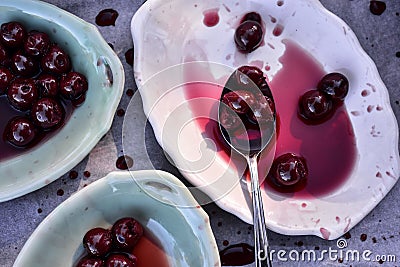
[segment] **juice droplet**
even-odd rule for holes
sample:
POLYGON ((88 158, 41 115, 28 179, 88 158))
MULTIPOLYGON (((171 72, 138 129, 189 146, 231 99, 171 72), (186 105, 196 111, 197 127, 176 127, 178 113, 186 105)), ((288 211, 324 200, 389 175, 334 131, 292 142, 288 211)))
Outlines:
POLYGON ((134 49, 132 48, 128 49, 125 53, 125 59, 127 63, 128 64, 132 66, 133 66, 133 64, 134 50, 134 49))
POLYGON ((64 194, 64 190, 62 189, 58 189, 57 192, 58 197, 59 196, 63 196, 64 194))
POLYGON ((365 234, 361 234, 360 239, 362 242, 366 241, 367 239, 367 235, 365 234))
POLYGON ((123 117, 125 114, 125 110, 121 108, 122 109, 118 109, 117 112, 117 116, 119 117, 123 117))
POLYGON ((386 9, 386 3, 382 1, 370 1, 370 7, 369 5, 370 11, 371 13, 375 15, 381 15, 386 9))
POLYGON ((218 11, 220 10, 216 9, 211 9, 203 12, 204 17, 203 20, 204 25, 205 25, 208 27, 212 27, 218 24, 219 20, 219 16, 218 11))
POLYGON ((282 33, 284 28, 283 25, 279 24, 275 26, 273 30, 273 35, 276 36, 280 36, 282 33))
POLYGON ((246 265, 250 264, 254 262, 254 247, 249 245, 250 244, 242 243, 238 243, 240 244, 235 244, 228 247, 227 247, 221 251, 220 252, 221 265, 224 266, 239 266, 246 265))
POLYGON ((100 11, 97 16, 96 15, 95 21, 98 26, 115 26, 115 22, 119 14, 118 13, 118 12, 113 9, 105 9, 101 11, 100 11))
POLYGON ((123 155, 119 157, 116 162, 116 166, 117 168, 122 170, 126 170, 132 167, 133 165, 133 159, 130 157, 126 155, 123 155))
POLYGON ((71 178, 72 180, 77 178, 78 176, 78 172, 73 170, 71 171, 70 171, 69 176, 70 180, 71 178))

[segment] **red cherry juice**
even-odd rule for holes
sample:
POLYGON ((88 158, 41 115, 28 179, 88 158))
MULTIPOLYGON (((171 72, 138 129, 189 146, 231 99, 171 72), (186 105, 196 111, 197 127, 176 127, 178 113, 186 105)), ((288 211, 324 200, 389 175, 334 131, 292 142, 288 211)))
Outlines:
POLYGON ((164 267, 169 267, 168 259, 165 252, 150 234, 145 231, 143 236, 140 239, 140 240, 134 248, 133 251, 133 255, 135 255, 137 259, 137 263, 134 267, 147 267, 151 266, 164 267))
MULTIPOLYGON (((264 184, 264 190, 272 191, 285 196, 293 197, 293 193, 303 198, 320 196, 334 192, 347 180, 353 168, 356 158, 356 142, 352 125, 344 105, 337 108, 333 117, 324 123, 317 125, 307 125, 298 117, 298 103, 300 96, 310 89, 314 89, 322 77, 326 74, 321 65, 307 52, 298 45, 291 41, 285 41, 286 50, 280 60, 282 67, 269 83, 274 97, 277 114, 277 141, 275 158, 285 153, 295 153, 305 157, 308 166, 309 174, 306 185, 301 188, 295 188, 291 191, 279 191, 269 183, 267 178, 264 184)), ((223 87, 215 84, 198 82, 185 85, 185 95, 188 100, 199 98, 213 99, 215 101, 191 101, 190 106, 194 116, 201 116, 196 122, 204 135, 214 140, 220 157, 229 162, 230 156, 230 149, 223 139, 218 126, 218 122, 208 118, 215 118, 218 111, 218 103, 223 87)), ((238 155, 234 155, 233 164, 237 163, 238 155)), ((269 167, 261 166, 261 170, 269 167)), ((264 162, 261 157, 260 165, 264 162)), ((186 77, 189 82, 190 77, 186 77)))

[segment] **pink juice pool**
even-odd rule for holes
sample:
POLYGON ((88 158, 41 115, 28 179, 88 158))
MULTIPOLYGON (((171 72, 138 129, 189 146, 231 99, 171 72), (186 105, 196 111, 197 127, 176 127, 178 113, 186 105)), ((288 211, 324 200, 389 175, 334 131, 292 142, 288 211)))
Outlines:
MULTIPOLYGON (((298 103, 300 96, 307 91, 315 88, 318 82, 325 74, 321 65, 308 53, 292 41, 285 41, 286 49, 280 60, 282 67, 269 83, 274 98, 277 115, 276 136, 277 136, 275 158, 286 153, 295 153, 305 158, 309 173, 305 186, 299 187, 292 187, 288 190, 276 187, 267 177, 264 183, 264 189, 284 196, 291 197, 295 196, 303 198, 310 198, 328 194, 334 191, 344 184, 352 171, 356 158, 356 140, 350 120, 344 105, 339 106, 332 117, 324 123, 313 125, 305 124, 298 116, 298 103)), ((201 114, 196 121, 200 130, 205 136, 215 141, 217 153, 222 158, 228 162, 231 158, 234 163, 239 156, 230 152, 230 148, 223 138, 220 132, 217 120, 209 118, 217 118, 219 99, 223 89, 223 85, 197 82, 185 85, 185 95, 188 100, 201 99, 214 99, 206 104, 201 101, 190 101, 190 107, 195 117, 201 114), (208 118, 203 114, 209 114, 208 118)), ((270 167, 266 165, 268 156, 262 155, 259 160, 261 178, 268 175, 261 170, 266 170, 270 167)))

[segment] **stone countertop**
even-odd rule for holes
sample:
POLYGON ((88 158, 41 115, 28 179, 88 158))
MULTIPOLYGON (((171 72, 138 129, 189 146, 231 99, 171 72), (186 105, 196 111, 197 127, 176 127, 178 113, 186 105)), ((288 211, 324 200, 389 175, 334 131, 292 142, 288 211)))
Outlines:
MULTIPOLYGON (((112 128, 85 159, 72 169, 78 173, 77 179, 71 179, 68 173, 46 187, 21 197, 0 204, 0 266, 11 266, 26 241, 37 226, 53 209, 72 194, 84 186, 104 176, 111 171, 116 170, 115 161, 122 153, 121 135, 123 112, 127 107, 130 100, 129 90, 136 91, 132 68, 126 61, 125 54, 133 46, 129 28, 131 18, 143 1, 139 0, 115 0, 111 1, 99 0, 45 0, 94 24, 96 15, 103 9, 112 8, 118 11, 119 15, 115 26, 98 27, 106 41, 111 44, 124 65, 126 80, 124 94, 119 106, 120 111, 115 115, 112 128)), ((375 62, 382 78, 389 91, 392 107, 398 121, 400 117, 400 14, 400 1, 385 1, 388 7, 381 16, 371 14, 368 0, 321 0, 323 5, 342 19, 352 28, 364 49, 375 62)), ((397 263, 366 262, 331 260, 327 256, 323 262, 284 262, 275 260, 274 266, 400 266, 400 187, 398 183, 378 206, 346 235, 349 250, 370 251, 375 255, 395 255, 397 263)), ((213 204, 208 204, 203 207, 209 215, 219 249, 223 249, 228 245, 253 242, 252 227, 213 204)), ((276 250, 283 249, 287 251, 320 250, 337 249, 336 241, 327 241, 311 236, 285 236, 268 231, 271 248, 276 250)), ((165 170, 183 179, 176 168, 169 163, 150 130, 146 138, 146 143, 152 152, 150 154, 152 163, 155 168, 165 170)), ((144 116, 141 109, 138 116, 144 116)), ((146 167, 139 164, 136 168, 146 167)))

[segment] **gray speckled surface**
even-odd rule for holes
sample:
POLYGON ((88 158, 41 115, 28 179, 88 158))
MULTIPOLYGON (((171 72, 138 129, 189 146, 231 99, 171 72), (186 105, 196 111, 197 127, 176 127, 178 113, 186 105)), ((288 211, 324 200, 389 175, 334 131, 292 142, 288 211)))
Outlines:
MULTIPOLYGON (((70 179, 67 174, 45 187, 22 197, 0 204, 0 266, 11 266, 25 242, 38 224, 60 203, 83 186, 102 177, 110 171, 115 170, 115 161, 122 152, 121 133, 123 118, 116 115, 112 128, 89 155, 73 169, 79 173, 78 179, 70 179), (91 175, 87 177, 83 176, 83 171, 89 171, 91 175)), ((400 115, 400 54, 400 0, 386 0, 387 9, 381 16, 374 16, 369 10, 369 0, 321 0, 322 4, 345 21, 357 35, 362 46, 375 62, 383 80, 389 91, 394 112, 399 121, 400 115)), ((351 238, 347 239, 348 249, 361 251, 370 250, 375 255, 395 255, 397 263, 358 262, 354 261, 342 262, 331 260, 327 256, 323 262, 281 262, 275 261, 273 266, 400 266, 400 186, 398 183, 382 202, 363 220, 350 231, 351 238), (365 242, 360 239, 362 234, 366 234, 365 242)), ((135 89, 131 65, 126 64, 124 53, 133 46, 129 29, 131 18, 142 2, 134 0, 115 0, 111 1, 99 0, 80 1, 76 0, 46 0, 94 24, 95 17, 101 9, 112 8, 120 12, 115 27, 99 27, 106 41, 114 45, 114 49, 125 66, 126 82, 125 90, 135 89)), ((212 203, 203 207, 209 215, 219 248, 223 249, 227 244, 252 243, 251 228, 234 216, 225 212, 212 203)), ((306 249, 336 249, 336 241, 326 241, 316 237, 306 236, 284 236, 269 231, 270 242, 272 249, 278 250, 282 248, 288 251, 295 250, 300 252, 306 249)), ((156 168, 165 170, 182 177, 174 167, 169 164, 150 130, 146 138, 152 162, 156 168)), ((131 99, 124 93, 119 107, 125 109, 131 99)), ((141 162, 136 162, 136 168, 146 168, 141 162)), ((138 117, 142 115, 138 106, 138 117)))

